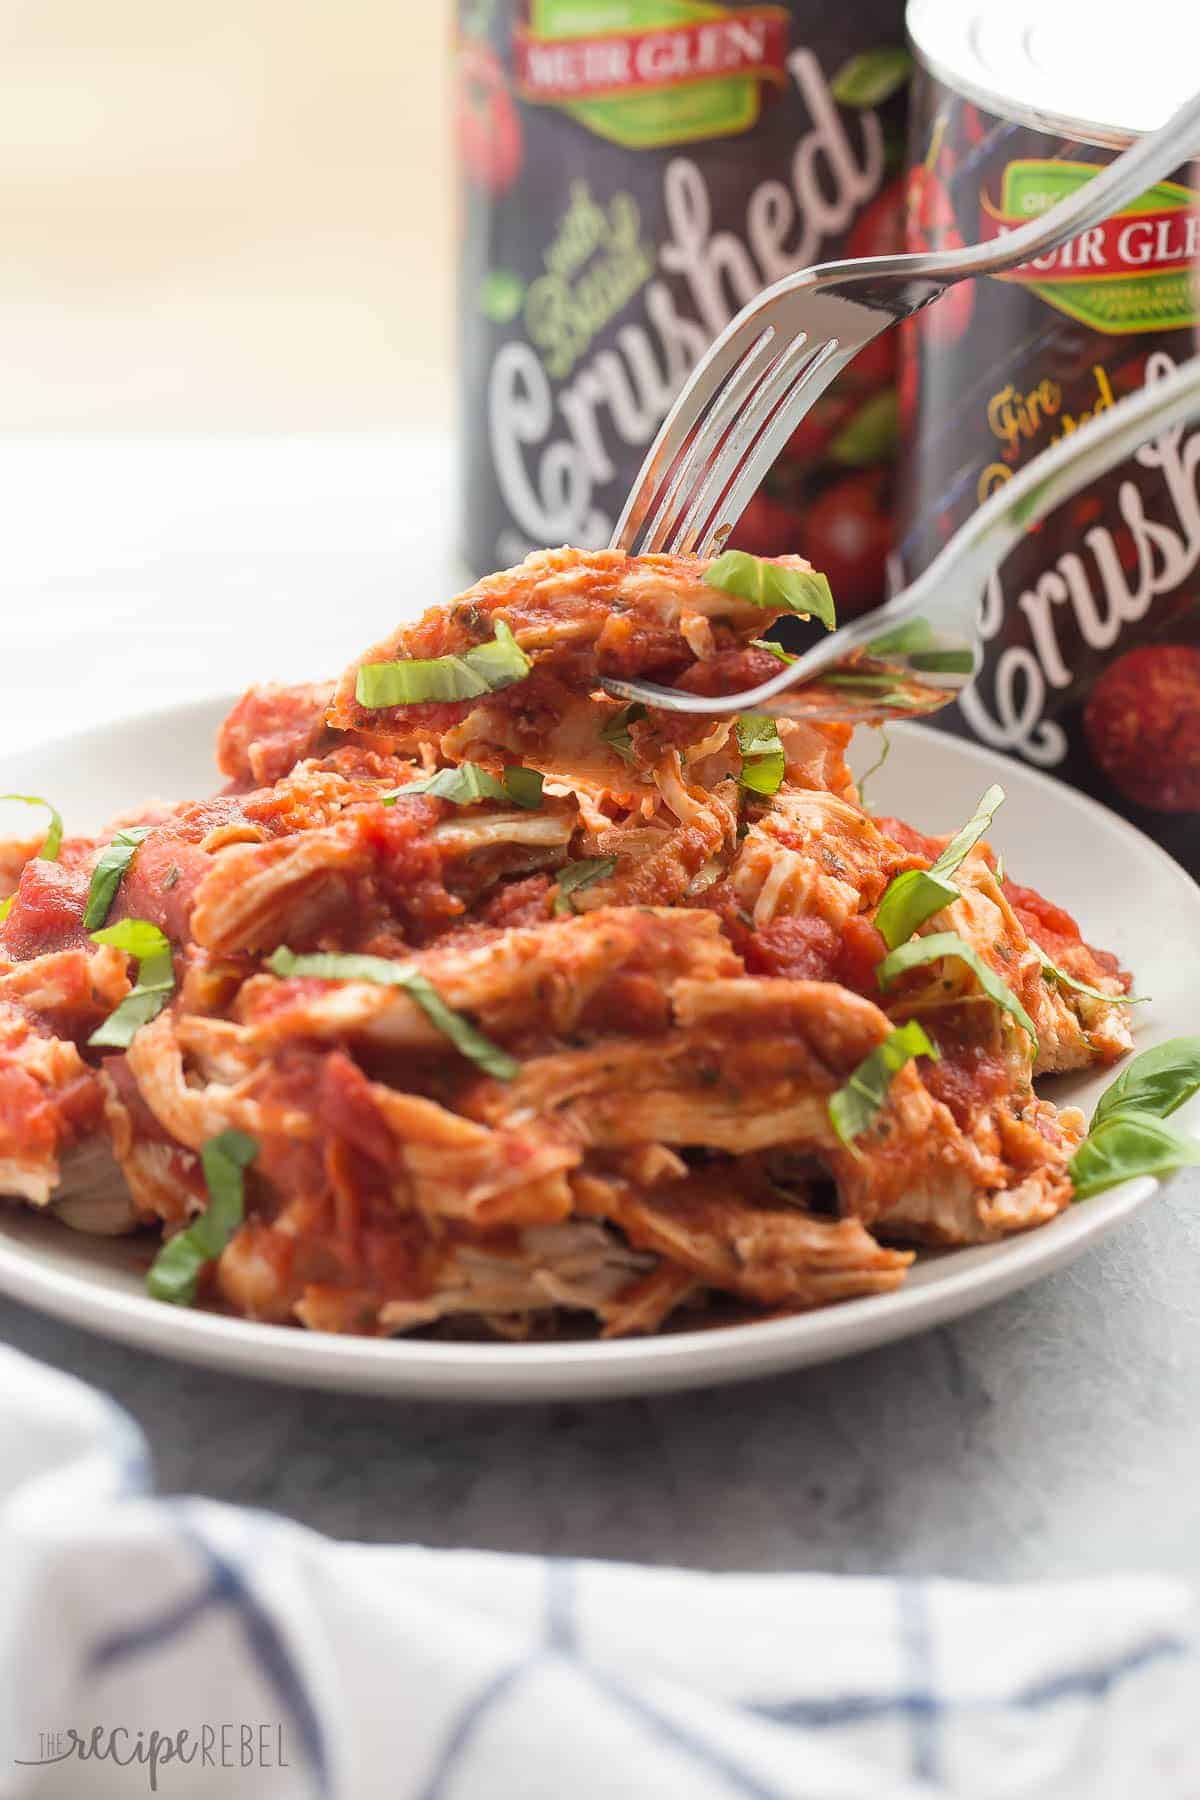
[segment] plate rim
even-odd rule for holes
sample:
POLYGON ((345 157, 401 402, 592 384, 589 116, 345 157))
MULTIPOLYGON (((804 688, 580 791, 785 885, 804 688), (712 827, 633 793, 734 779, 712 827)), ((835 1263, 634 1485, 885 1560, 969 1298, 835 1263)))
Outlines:
MULTIPOLYGON (((1149 1201, 1170 1182, 1145 1175, 1126 1182, 1026 1234, 948 1253, 947 1266, 936 1279, 802 1313, 639 1338, 514 1345, 340 1336, 181 1308, 164 1318, 163 1303, 75 1271, 50 1266, 16 1236, 0 1230, 0 1292, 44 1313, 125 1344, 179 1361, 283 1384, 411 1399, 525 1403, 556 1399, 585 1399, 732 1383, 839 1359, 950 1320, 1009 1294, 1062 1266, 1149 1201)), ((1200 904, 1200 886, 1159 844, 1101 802, 1032 766, 960 736, 915 723, 900 723, 896 734, 943 745, 995 775, 997 763, 1010 762, 1055 804, 1072 806, 1147 850, 1192 904, 1200 904)), ((209 725, 240 696, 215 692, 39 740, 24 750, 0 752, 0 767, 19 756, 66 755, 115 732, 209 725)), ((21 1224, 37 1226, 37 1213, 22 1208, 21 1224)))

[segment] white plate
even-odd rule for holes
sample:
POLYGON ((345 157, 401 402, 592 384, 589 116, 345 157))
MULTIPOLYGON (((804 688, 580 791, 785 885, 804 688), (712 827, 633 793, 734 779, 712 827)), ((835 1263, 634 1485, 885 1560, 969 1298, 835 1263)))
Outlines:
MULTIPOLYGON (((0 1290, 32 1306, 136 1346, 204 1365, 290 1383, 360 1392, 497 1401, 595 1397, 727 1382, 829 1360, 944 1322, 1007 1294, 1068 1262, 1153 1195, 1159 1184, 1145 1177, 1073 1208, 1040 1230, 996 1244, 923 1257, 899 1291, 795 1317, 674 1333, 654 1339, 524 1346, 346 1338, 252 1323, 167 1306, 146 1298, 127 1243, 85 1238, 16 1206, 0 1209, 0 1290)), ((891 758, 872 780, 871 803, 931 831, 949 831, 970 815, 985 784, 1001 779, 1008 797, 990 837, 1014 875, 1074 911, 1091 940, 1118 952, 1153 1002, 1137 1010, 1140 1048, 1195 1029, 1200 1019, 1200 888, 1152 842, 1104 808, 1030 769, 933 730, 904 725, 894 730, 891 758)), ((138 800, 202 795, 215 786, 211 749, 216 728, 230 702, 222 698, 129 719, 0 760, 0 790, 51 795, 73 830, 91 829, 138 800)), ((1091 1107, 1110 1075, 1053 1082, 1054 1098, 1091 1107)))

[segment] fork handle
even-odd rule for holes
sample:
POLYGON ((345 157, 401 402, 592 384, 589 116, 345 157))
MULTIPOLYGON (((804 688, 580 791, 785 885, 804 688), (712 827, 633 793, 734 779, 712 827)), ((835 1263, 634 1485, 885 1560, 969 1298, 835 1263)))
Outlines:
POLYGON ((823 287, 831 282, 868 286, 875 281, 911 280, 923 290, 920 300, 934 299, 946 284, 970 276, 1003 272, 1054 249, 1116 213, 1180 165, 1200 153, 1200 93, 1177 110, 1162 127, 1139 138, 1078 189, 1045 212, 1000 237, 953 250, 910 253, 823 264, 797 278, 804 285, 818 276, 823 287))
MULTIPOLYGON (((920 611, 949 580, 974 596, 1027 531, 1070 497, 1113 468, 1154 437, 1200 414, 1200 356, 1195 356, 1170 373, 1120 401, 1040 453, 997 490, 970 516, 906 592, 906 611, 920 611)), ((877 635, 887 607, 876 615, 872 635, 877 635)))
POLYGON ((817 677, 892 630, 917 618, 927 618, 947 644, 975 645, 979 598, 989 577, 1030 529, 1068 498, 1114 467, 1151 438, 1200 414, 1200 359, 1199 355, 1115 405, 1037 455, 970 515, 924 570, 892 600, 809 649, 790 668, 744 697, 742 704, 759 706, 789 687, 817 677))

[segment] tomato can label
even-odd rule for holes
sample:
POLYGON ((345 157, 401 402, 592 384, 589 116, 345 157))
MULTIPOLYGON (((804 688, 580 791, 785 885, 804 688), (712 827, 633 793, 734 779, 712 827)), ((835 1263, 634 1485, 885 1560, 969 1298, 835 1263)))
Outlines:
MULTIPOLYGON (((937 721, 1061 777, 1126 814, 1197 874, 1200 862, 1200 429, 1181 426, 1165 433, 1033 528, 989 583, 981 610, 985 657, 978 681, 937 721)), ((898 558, 907 577, 924 568, 973 509, 1036 454, 1146 383, 1162 379, 1196 350, 1200 201, 1194 171, 1185 167, 1060 248, 999 277, 958 285, 905 326, 900 387, 903 444, 898 558)), ((1090 181, 1115 152, 987 111, 922 70, 915 85, 906 219, 909 248, 932 248, 1000 237, 1090 181)))
MULTIPOLYGON (((907 74, 902 0, 864 0, 835 17, 817 0, 772 5, 750 0, 462 0, 457 45, 457 118, 462 186, 460 333, 463 552, 475 572, 509 564, 543 544, 607 542, 649 445, 688 371, 737 311, 769 282, 840 253, 879 254, 900 246, 907 74)), ((879 599, 890 536, 895 425, 894 346, 887 343, 824 399, 745 516, 735 541, 755 550, 807 548, 806 519, 828 540, 829 574, 849 608, 879 599)))

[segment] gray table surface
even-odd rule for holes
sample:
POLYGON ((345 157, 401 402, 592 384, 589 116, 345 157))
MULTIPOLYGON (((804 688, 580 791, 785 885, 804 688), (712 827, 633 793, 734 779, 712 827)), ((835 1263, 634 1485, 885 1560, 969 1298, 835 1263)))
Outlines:
POLYGON ((304 1392, 203 1372, 129 1350, 0 1301, 0 1334, 15 1347, 101 1386, 136 1418, 148 1436, 160 1487, 272 1509, 340 1538, 593 1556, 704 1567, 928 1574, 1011 1580, 1146 1568, 1191 1576, 1200 1564, 1196 1495, 1200 1492, 1200 1181, 1185 1177, 1067 1270, 953 1325, 839 1363, 742 1386, 648 1399, 506 1408, 397 1402, 304 1392))

